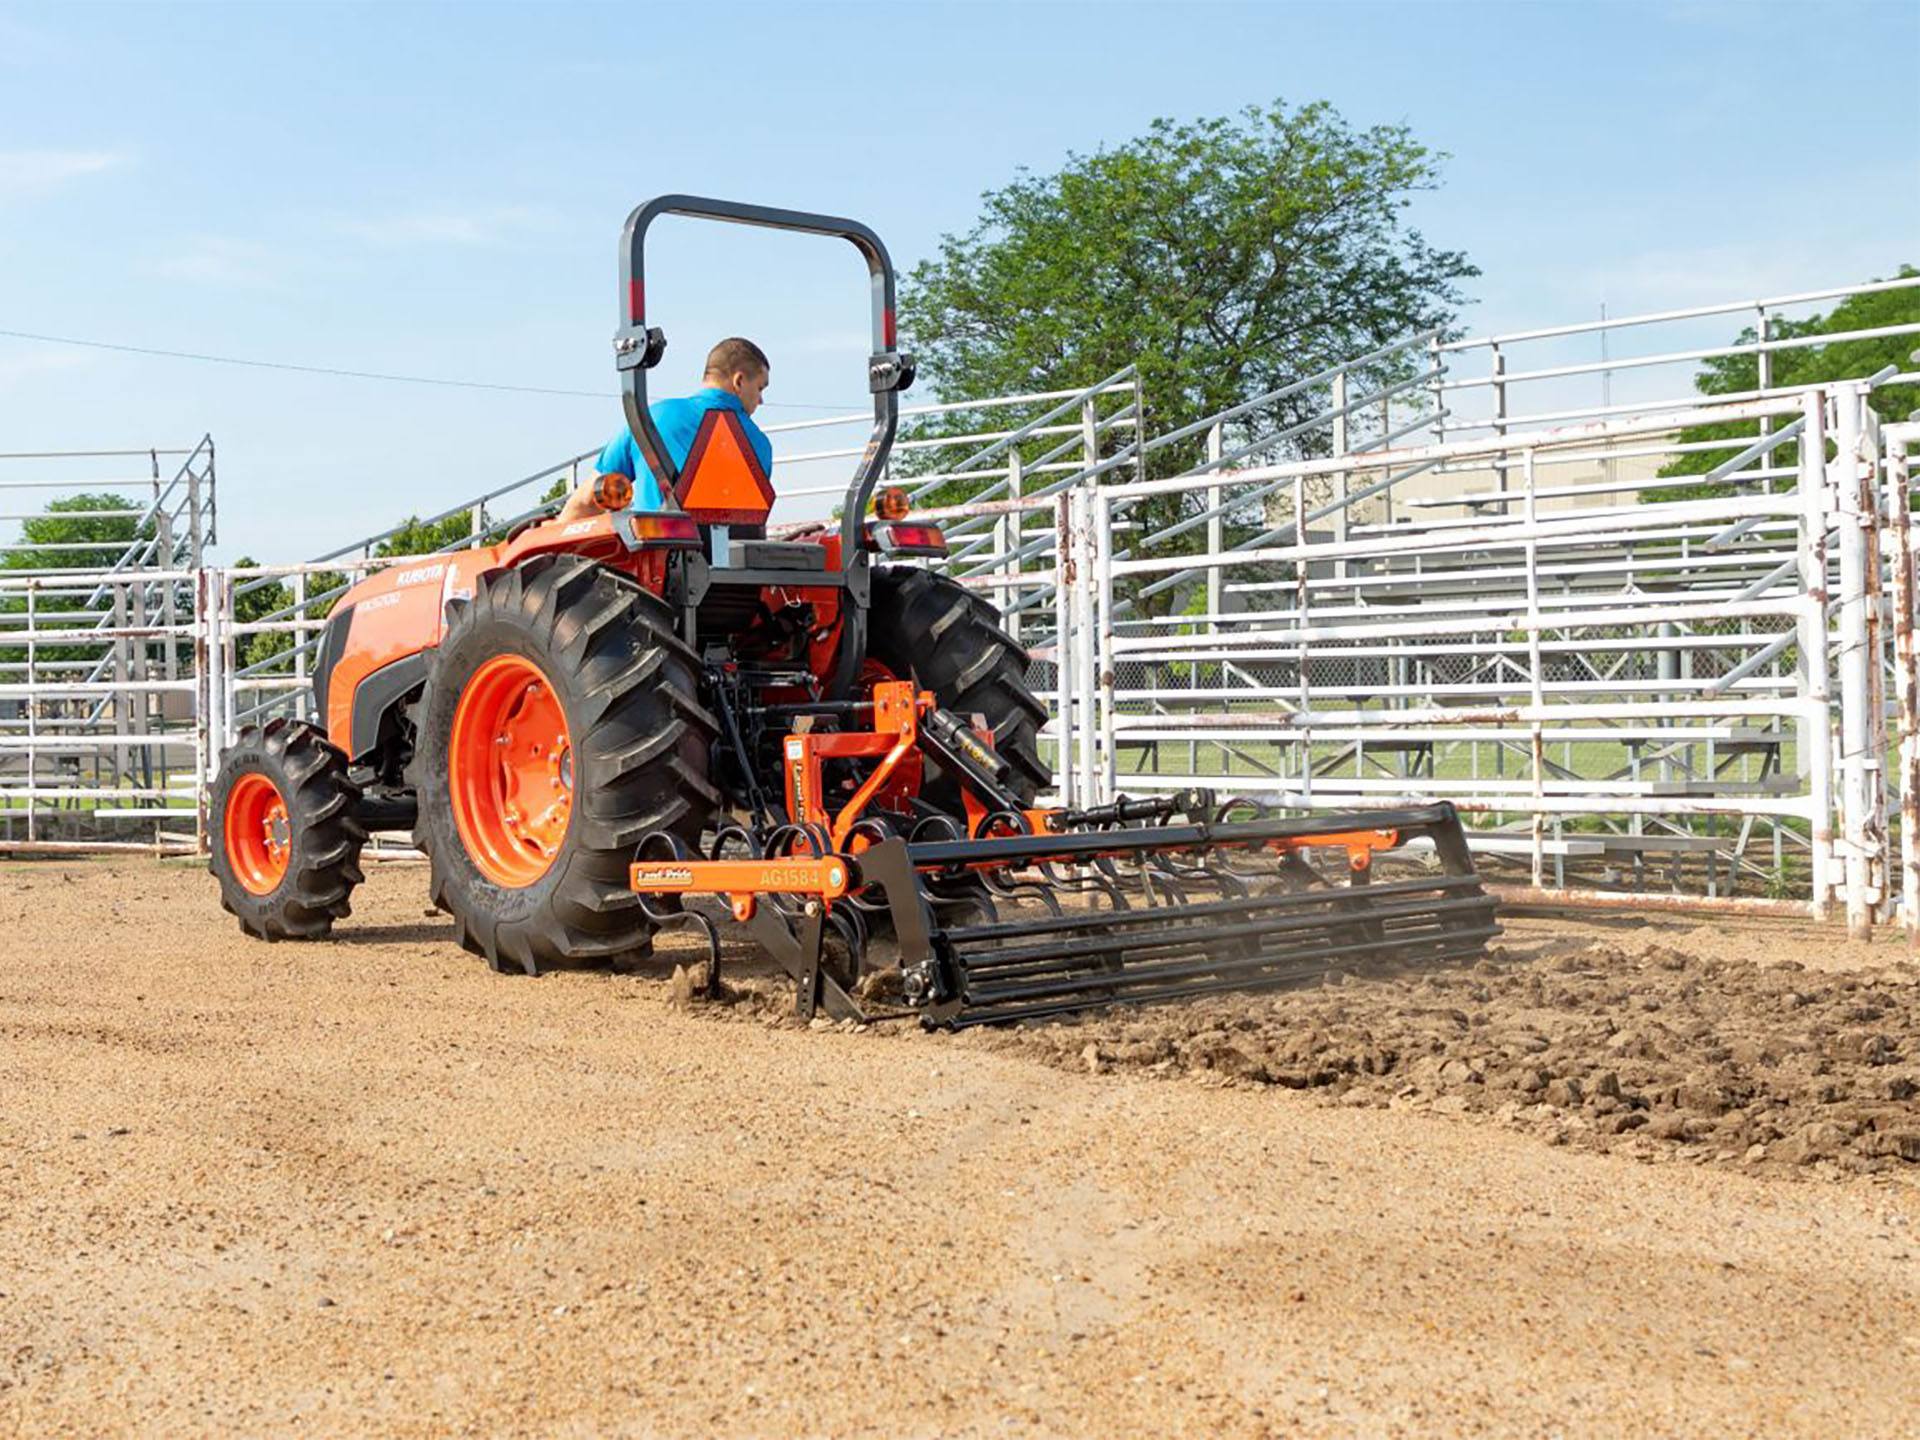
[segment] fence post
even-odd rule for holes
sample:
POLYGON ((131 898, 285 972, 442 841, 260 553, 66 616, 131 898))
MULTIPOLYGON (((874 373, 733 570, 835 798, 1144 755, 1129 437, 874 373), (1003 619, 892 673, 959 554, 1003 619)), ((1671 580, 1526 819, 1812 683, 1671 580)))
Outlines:
MULTIPOLYGON (((1348 371, 1341 369, 1335 373, 1332 383, 1332 454, 1337 457, 1346 456, 1350 450, 1348 416, 1348 371)), ((1343 468, 1334 476, 1334 543, 1343 546, 1348 537, 1349 527, 1348 499, 1349 491, 1349 472, 1343 468)), ((1343 578, 1348 574, 1348 561, 1343 557, 1336 561, 1335 572, 1343 578)))
POLYGON ((1091 535, 1093 487, 1090 483, 1074 486, 1073 521, 1075 554, 1074 619, 1075 688, 1078 694, 1076 747, 1079 772, 1079 790, 1083 803, 1098 803, 1099 791, 1097 780, 1097 739, 1095 709, 1097 635, 1094 612, 1094 585, 1091 535))
MULTIPOLYGON (((1506 357, 1497 344, 1491 348, 1491 360, 1493 412, 1492 431, 1497 438, 1504 438, 1507 433, 1506 417, 1508 413, 1507 386, 1504 378, 1506 371, 1506 357)), ((1498 490, 1504 494, 1508 488, 1508 474, 1507 453, 1503 450, 1497 453, 1495 467, 1498 490)), ((1500 513, 1505 514, 1506 510, 1503 504, 1500 513)))
MULTIPOLYGON (((1772 387, 1772 351, 1762 348, 1756 352, 1758 390, 1763 394, 1772 387)), ((1770 338, 1770 317, 1766 307, 1762 305, 1757 308, 1756 337, 1763 348, 1770 338)), ((1761 437, 1769 435, 1772 429, 1772 417, 1762 415, 1758 422, 1758 432, 1761 437)), ((1763 493, 1771 494, 1774 490, 1774 481, 1770 477, 1763 482, 1763 493)), ((1768 469, 1776 468, 1771 461, 1771 451, 1760 462, 1768 469)))
MULTIPOLYGON (((1205 493, 1207 509, 1211 512, 1206 527, 1207 545, 1210 556, 1216 558, 1225 551, 1224 532, 1224 516, 1219 513, 1222 500, 1222 488, 1218 482, 1219 465, 1224 453, 1223 423, 1216 421, 1206 432, 1206 455, 1210 474, 1215 477, 1215 483, 1209 485, 1205 493)), ((1211 618, 1223 614, 1223 593, 1224 567, 1214 563, 1207 570, 1207 606, 1211 618)), ((1218 630, 1216 620, 1209 618, 1207 634, 1216 634, 1218 630)))
POLYGON ((27 840, 32 844, 37 838, 36 820, 37 796, 38 729, 37 720, 40 701, 33 692, 36 687, 37 643, 34 637, 38 627, 37 591, 40 583, 38 578, 29 576, 26 581, 25 610, 28 639, 25 648, 26 663, 25 676, 27 691, 24 703, 27 741, 27 840))
MULTIPOLYGON (((135 692, 128 688, 132 679, 127 633, 128 621, 127 588, 123 585, 110 585, 111 592, 109 622, 114 633, 108 647, 115 685, 112 709, 115 728, 124 733, 133 734, 133 700, 135 692)), ((115 786, 132 777, 132 757, 123 747, 110 760, 115 786)))
MULTIPOLYGON (((168 580, 160 586, 159 597, 161 614, 160 622, 168 631, 162 651, 162 665, 164 678, 169 681, 178 680, 178 660, 176 638, 172 632, 178 620, 177 581, 168 580)), ((161 564, 170 570, 178 563, 177 544, 173 536, 172 515, 163 512, 158 518, 161 541, 161 564)))
MULTIPOLYGON (((133 710, 128 734, 146 737, 151 733, 151 692, 144 687, 149 675, 147 639, 143 632, 149 627, 144 583, 135 583, 125 587, 130 593, 130 622, 137 633, 129 638, 130 676, 136 687, 132 692, 133 710)), ((144 786, 152 786, 153 746, 127 746, 125 767, 130 780, 135 778, 134 754, 139 756, 137 780, 144 786)))
POLYGON ((1833 806, 1832 781, 1833 743, 1829 677, 1828 586, 1826 546, 1829 506, 1825 459, 1825 394, 1815 390, 1802 397, 1804 427, 1799 442, 1798 492, 1801 504, 1797 559, 1802 596, 1798 625, 1798 683, 1800 710, 1795 757, 1808 782, 1811 887, 1810 908, 1814 920, 1826 919, 1832 890, 1833 806))
POLYGON ((1134 447, 1134 477, 1136 482, 1144 482, 1148 477, 1146 461, 1146 443, 1144 409, 1144 389, 1137 367, 1132 367, 1132 406, 1133 412, 1132 443, 1134 447))
POLYGON ((1074 488, 1058 493, 1055 508, 1055 546, 1054 567, 1056 730, 1055 776, 1061 805, 1070 809, 1077 804, 1075 759, 1071 745, 1074 732, 1074 677, 1076 668, 1071 648, 1073 629, 1073 598, 1076 587, 1075 545, 1072 518, 1074 488))
POLYGON ((195 566, 192 617, 193 673, 195 677, 193 727, 195 774, 195 828, 196 848, 201 855, 208 852, 208 801, 214 768, 211 732, 213 665, 209 640, 212 610, 210 594, 213 576, 206 568, 195 566))
POLYGON ((222 684, 219 712, 220 728, 217 734, 218 748, 221 753, 238 737, 234 719, 241 707, 240 645, 234 629, 237 620, 234 588, 229 578, 223 577, 218 615, 220 650, 220 672, 222 684))
POLYGON ((202 563, 203 547, 217 544, 217 518, 218 492, 215 462, 216 446, 209 433, 203 438, 206 451, 205 473, 207 510, 204 536, 196 536, 195 553, 195 565, 202 563))
POLYGON ((305 709, 308 703, 304 683, 308 677, 307 655, 305 647, 306 631, 301 627, 306 618, 308 575, 303 569, 292 576, 292 589, 294 605, 293 624, 291 635, 295 677, 303 683, 302 688, 296 692, 295 712, 305 709))
POLYGON ((1307 507, 1304 476, 1295 475, 1293 481, 1294 539, 1296 548, 1295 579, 1296 626, 1298 637, 1297 679, 1298 709, 1301 725, 1301 779, 1303 808, 1311 808, 1312 795, 1314 726, 1310 690, 1308 627, 1310 623, 1310 612, 1307 507))
POLYGON ((1882 448, 1879 424, 1870 406, 1868 388, 1859 385, 1854 392, 1861 426, 1861 450, 1858 474, 1862 510, 1868 521, 1866 562, 1867 584, 1864 598, 1868 627, 1870 806, 1867 819, 1873 843, 1870 859, 1874 923, 1890 918, 1894 902, 1891 874, 1892 845, 1889 821, 1889 793, 1893 782, 1888 763, 1890 755, 1887 696, 1888 616, 1886 608, 1887 590, 1884 554, 1885 516, 1880 505, 1879 471, 1882 448))
POLYGON ((188 497, 188 521, 190 562, 191 568, 197 571, 202 567, 204 546, 199 472, 192 468, 192 462, 189 458, 187 473, 188 497))
POLYGON ((1853 939, 1869 938, 1875 912, 1883 895, 1876 858, 1884 846, 1883 832, 1875 828, 1874 790, 1884 763, 1873 738, 1884 717, 1873 715, 1875 690, 1873 671, 1880 661, 1875 644, 1877 598, 1869 593, 1873 572, 1868 553, 1873 524, 1871 479, 1863 476, 1866 442, 1863 424, 1864 394, 1857 388, 1846 388, 1837 393, 1836 457, 1832 467, 1837 496, 1840 602, 1839 674, 1841 697, 1841 811, 1848 930, 1853 939))
POLYGON ((1526 594, 1531 708, 1534 713, 1529 727, 1533 802, 1530 832, 1532 883, 1537 890, 1544 885, 1544 750, 1543 733, 1544 693, 1538 563, 1539 541, 1533 530, 1537 520, 1535 450, 1530 447, 1523 452, 1524 521, 1528 534, 1525 549, 1526 594))
POLYGON ((1022 543, 1024 512, 1018 508, 1023 488, 1022 461, 1017 449, 1009 449, 1007 475, 1008 499, 1012 506, 1000 521, 1000 542, 1004 558, 1003 567, 1006 583, 1001 589, 1001 611, 1006 632, 1018 642, 1020 635, 1020 586, 1021 564, 1019 550, 1022 543))
POLYGON ((1117 777, 1115 695, 1116 682, 1113 560, 1110 496, 1101 488, 1092 489, 1093 514, 1090 537, 1094 548, 1096 618, 1100 802, 1107 803, 1116 799, 1117 777))
MULTIPOLYGON (((1380 439, 1378 444, 1381 449, 1390 448, 1392 442, 1388 439, 1392 434, 1392 399, 1389 395, 1380 401, 1380 439)), ((1393 488, 1389 486, 1381 492, 1383 514, 1382 523, 1390 530, 1394 524, 1393 513, 1393 488)))
POLYGON ((1892 537, 1890 558, 1894 672, 1899 721, 1898 758, 1901 894, 1899 913, 1911 949, 1920 944, 1920 813, 1920 665, 1916 661, 1915 612, 1915 567, 1909 511, 1910 467, 1905 443, 1895 443, 1889 449, 1883 502, 1892 537))

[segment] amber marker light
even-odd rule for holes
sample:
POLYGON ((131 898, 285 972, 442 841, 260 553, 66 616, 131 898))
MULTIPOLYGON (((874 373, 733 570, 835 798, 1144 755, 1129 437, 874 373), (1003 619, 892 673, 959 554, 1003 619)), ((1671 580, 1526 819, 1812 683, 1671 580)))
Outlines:
POLYGON ((616 473, 599 475, 594 483, 593 496, 595 504, 603 510, 624 510, 633 502, 633 482, 629 477, 616 473))
POLYGON ((875 499, 874 508, 876 517, 883 521, 894 522, 904 519, 910 511, 910 501, 906 491, 899 486, 889 486, 879 491, 875 499))

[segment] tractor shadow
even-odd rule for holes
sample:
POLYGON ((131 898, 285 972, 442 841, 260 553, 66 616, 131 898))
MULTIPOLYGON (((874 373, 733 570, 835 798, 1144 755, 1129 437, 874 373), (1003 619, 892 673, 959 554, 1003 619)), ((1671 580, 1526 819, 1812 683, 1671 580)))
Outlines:
MULTIPOLYGON (((656 981, 668 981, 677 968, 705 967, 709 955, 704 941, 695 936, 662 931, 657 937, 653 954, 645 959, 612 964, 604 960, 585 960, 548 967, 556 973, 596 973, 656 981)), ((426 945, 458 949, 452 921, 447 916, 408 922, 358 924, 353 922, 335 929, 329 938, 334 943, 355 946, 426 945)), ((721 968, 724 976, 758 980, 787 980, 785 972, 753 942, 742 937, 726 936, 722 942, 721 968)))
POLYGON ((333 942, 348 945, 455 944, 451 919, 439 919, 396 924, 375 924, 336 928, 329 937, 333 942))

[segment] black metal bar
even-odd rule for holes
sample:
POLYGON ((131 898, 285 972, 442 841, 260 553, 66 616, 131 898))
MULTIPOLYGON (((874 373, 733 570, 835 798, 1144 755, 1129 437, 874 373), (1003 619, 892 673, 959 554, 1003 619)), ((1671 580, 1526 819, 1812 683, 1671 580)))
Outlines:
POLYGON ((417 803, 411 799, 398 799, 381 796, 364 796, 354 803, 353 815, 366 829, 385 831, 411 830, 417 822, 417 803))
MULTIPOLYGON (((1200 902, 1178 907, 1162 906, 1116 912, 1101 912, 1060 919, 1045 917, 1028 920, 994 922, 947 933, 955 944, 971 944, 978 940, 990 940, 1091 930, 1107 930, 1124 924, 1164 924, 1171 920, 1237 914, 1256 909, 1284 909, 1326 904, 1341 892, 1332 889, 1200 902)), ((1370 888, 1371 899, 1452 889, 1478 888, 1479 882, 1474 876, 1445 876, 1387 883, 1370 888)))
MULTIPOLYGON (((1136 952, 1316 930, 1336 930, 1353 927, 1353 921, 1341 915, 1317 914, 1221 925, 1193 925, 1126 935, 1089 937, 1077 943, 1067 958, 1076 960, 1094 955, 1123 955, 1136 952)), ((1366 911, 1367 921, 1378 923, 1405 918, 1425 918, 1472 911, 1491 913, 1494 901, 1482 895, 1455 899, 1374 907, 1366 911)), ((1050 944, 999 949, 964 960, 970 972, 997 970, 1032 961, 1059 962, 1060 950, 1050 944)), ((1358 947, 1375 942, 1364 940, 1349 942, 1358 947)))
MULTIPOLYGON (((1103 971, 1069 991, 1025 1004, 983 1004, 962 999, 929 1010, 922 1018, 928 1028, 962 1029, 975 1025, 1047 1018, 1099 1006, 1154 1003, 1231 991, 1246 992, 1302 984, 1325 976, 1331 963, 1344 957, 1331 949, 1294 952, 1267 963, 1289 962, 1287 968, 1254 974, 1230 972, 1228 962, 1216 962, 1211 972, 1197 963, 1182 967, 1181 977, 1177 983, 1158 984, 1157 988, 1125 988, 1131 983, 1139 985, 1168 978, 1166 971, 1131 976, 1103 971)), ((1467 930, 1439 932, 1424 945, 1417 941, 1411 958, 1429 961, 1462 957, 1479 952, 1486 940, 1500 933, 1499 925, 1491 923, 1467 930)))
POLYGON ((1499 933, 1499 926, 1489 919, 1485 924, 1454 929, 1434 929, 1358 944, 1325 943, 1290 947, 1285 951, 1238 957, 1171 958, 1122 968, 1062 974, 1050 982, 1026 981, 1016 985, 969 986, 963 999, 966 1010, 988 1010, 1011 1003, 1042 999, 1096 990, 1117 996, 1149 985, 1267 971, 1277 965, 1298 968, 1310 965, 1321 975, 1337 963, 1369 960, 1389 951, 1394 957, 1411 961, 1431 959, 1440 954, 1478 952, 1486 939, 1499 933))
POLYGON ((847 584, 845 573, 838 571, 822 571, 802 572, 790 570, 723 567, 716 566, 710 570, 708 580, 709 588, 740 587, 758 590, 772 587, 805 588, 837 588, 847 584))

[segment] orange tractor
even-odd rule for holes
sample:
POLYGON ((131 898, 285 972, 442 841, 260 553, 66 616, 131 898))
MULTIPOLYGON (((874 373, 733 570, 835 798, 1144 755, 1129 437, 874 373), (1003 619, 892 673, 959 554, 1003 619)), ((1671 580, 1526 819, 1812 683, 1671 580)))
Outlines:
POLYGON ((1029 660, 988 605, 950 578, 909 562, 946 553, 939 529, 908 520, 904 494, 877 490, 914 364, 895 347, 894 271, 878 235, 852 220, 671 195, 640 206, 626 222, 617 356, 626 418, 668 501, 660 513, 628 514, 626 494, 608 493, 595 519, 530 524, 499 543, 398 564, 352 587, 331 614, 315 658, 316 723, 280 719, 241 731, 214 785, 212 872, 244 931, 269 940, 324 937, 347 914, 368 830, 409 827, 431 866, 430 894, 463 944, 503 972, 642 959, 665 926, 698 929, 718 985, 721 924, 740 924, 793 979, 802 1014, 910 1013, 946 1026, 1299 981, 1333 966, 1474 955, 1498 929, 1450 805, 1297 819, 1200 791, 1067 810, 1035 803, 1052 778, 1037 745, 1048 712, 1025 683, 1029 660), (774 490, 733 414, 709 411, 682 466, 675 464, 648 414, 646 379, 666 340, 645 322, 644 236, 663 213, 836 236, 854 244, 871 273, 874 428, 835 525, 802 539, 765 539, 774 490), (1375 855, 1429 844, 1438 861, 1375 881, 1375 855), (1327 884, 1309 857, 1330 852, 1346 884, 1327 884))

